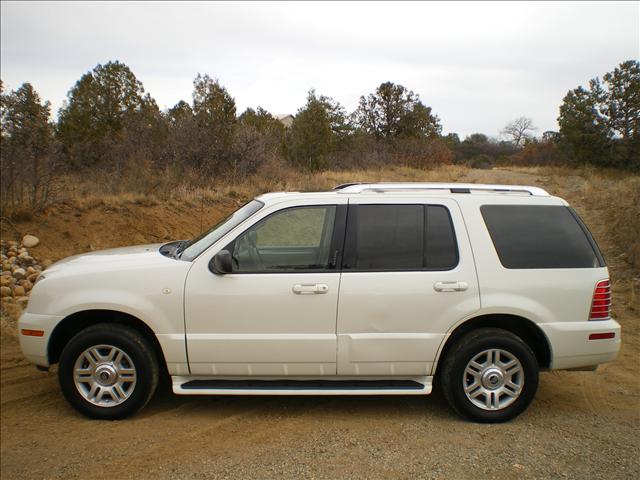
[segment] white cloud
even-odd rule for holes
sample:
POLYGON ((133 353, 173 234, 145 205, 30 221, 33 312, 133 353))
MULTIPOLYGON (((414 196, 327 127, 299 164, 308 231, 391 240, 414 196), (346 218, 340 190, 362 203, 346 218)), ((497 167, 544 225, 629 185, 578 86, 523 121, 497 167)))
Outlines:
POLYGON ((162 3, 1 3, 1 66, 3 82, 11 89, 28 80, 57 109, 78 77, 98 64, 115 58, 129 65, 161 107, 169 107, 181 99, 190 100, 192 80, 199 71, 219 78, 237 100, 239 110, 259 104, 274 112, 296 112, 311 87, 342 102, 349 110, 356 107, 359 97, 388 79, 414 90, 439 114, 445 129, 465 135, 479 130, 495 136, 506 122, 521 115, 531 116, 541 131, 556 128, 557 108, 566 91, 612 69, 623 60, 640 57, 639 3, 510 3, 494 2, 422 3, 162 3))

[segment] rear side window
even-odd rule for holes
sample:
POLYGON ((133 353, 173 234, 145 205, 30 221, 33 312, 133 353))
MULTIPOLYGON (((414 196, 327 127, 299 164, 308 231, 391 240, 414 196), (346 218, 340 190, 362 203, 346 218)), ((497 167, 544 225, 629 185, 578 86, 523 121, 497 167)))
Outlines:
POLYGON ((511 269, 587 268, 604 267, 604 261, 594 241, 586 228, 578 218, 568 207, 560 206, 517 205, 485 205, 481 207, 481 212, 503 267, 511 269))
POLYGON ((343 269, 347 270, 368 271, 439 270, 452 269, 458 262, 458 252, 453 228, 448 210, 443 206, 405 205, 355 205, 349 207, 343 269))
POLYGON ((455 236, 449 212, 444 206, 427 206, 426 260, 425 266, 431 269, 442 270, 449 269, 456 265, 458 261, 458 255, 455 236))

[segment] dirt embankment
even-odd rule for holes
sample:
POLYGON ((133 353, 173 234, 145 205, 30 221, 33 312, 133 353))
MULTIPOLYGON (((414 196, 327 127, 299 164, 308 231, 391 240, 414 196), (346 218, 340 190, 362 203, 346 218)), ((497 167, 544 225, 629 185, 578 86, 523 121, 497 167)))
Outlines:
MULTIPOLYGON (((163 387, 146 409, 131 419, 119 422, 90 421, 76 414, 64 401, 56 383, 55 372, 40 373, 23 360, 14 339, 3 335, 1 374, 1 456, 2 478, 102 478, 106 475, 122 478, 470 478, 566 478, 585 479, 640 478, 640 316, 638 271, 630 268, 625 252, 613 242, 606 216, 587 206, 584 177, 555 178, 540 174, 502 171, 468 173, 461 181, 537 184, 566 197, 580 212, 604 251, 613 278, 614 314, 623 326, 623 347, 618 361, 600 367, 596 373, 560 372, 542 374, 538 395, 526 413, 505 425, 477 425, 459 419, 450 411, 437 390, 431 397, 176 397, 163 387)), ((23 233, 34 233, 43 241, 32 254, 52 259, 87 250, 134 243, 147 243, 194 235, 200 228, 198 205, 96 205, 81 211, 63 206, 46 216, 16 225, 23 233)), ((235 199, 203 207, 204 224, 211 224, 234 208, 235 199)))
POLYGON ((66 203, 55 205, 30 220, 3 226, 3 236, 18 239, 25 233, 32 233, 40 239, 40 243, 33 253, 41 259, 49 259, 55 261, 68 256, 89 251, 136 244, 157 243, 178 239, 191 238, 210 226, 216 223, 245 202, 239 200, 227 199, 222 201, 182 202, 174 201, 161 204, 153 200, 133 202, 104 202, 82 206, 66 203))

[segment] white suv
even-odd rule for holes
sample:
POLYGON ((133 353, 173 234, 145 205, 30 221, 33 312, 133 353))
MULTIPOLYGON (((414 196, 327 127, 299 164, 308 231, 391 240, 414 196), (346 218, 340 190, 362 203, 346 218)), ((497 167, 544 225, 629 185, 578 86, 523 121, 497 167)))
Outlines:
POLYGON ((75 408, 91 417, 107 419, 123 418, 147 404, 162 374, 170 374, 175 394, 216 395, 429 395, 435 377, 455 411, 477 422, 502 422, 524 411, 537 391, 539 369, 589 369, 615 358, 620 346, 620 325, 610 318, 610 278, 602 256, 587 228, 565 201, 534 187, 466 184, 400 184, 348 184, 320 193, 272 193, 257 197, 197 239, 165 244, 114 249, 71 257, 52 265, 36 284, 19 325, 22 350, 28 359, 42 368, 59 362, 59 380, 64 395, 75 408))

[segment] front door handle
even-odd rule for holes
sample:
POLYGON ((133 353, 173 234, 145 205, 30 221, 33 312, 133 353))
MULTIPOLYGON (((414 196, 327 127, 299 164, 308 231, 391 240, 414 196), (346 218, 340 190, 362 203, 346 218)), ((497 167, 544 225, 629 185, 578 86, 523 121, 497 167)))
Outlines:
POLYGON ((468 289, 468 283, 463 281, 444 281, 440 282, 436 282, 434 285, 434 290, 438 292, 451 292, 464 291, 468 289))
POLYGON ((319 284, 297 284, 292 287, 293 294, 307 295, 305 294, 325 294, 330 290, 327 284, 317 283, 319 284))

